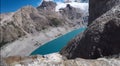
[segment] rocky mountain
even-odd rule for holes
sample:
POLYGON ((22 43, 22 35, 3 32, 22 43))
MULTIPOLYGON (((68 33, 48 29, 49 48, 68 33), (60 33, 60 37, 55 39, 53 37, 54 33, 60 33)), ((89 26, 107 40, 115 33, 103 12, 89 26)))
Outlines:
MULTIPOLYGON (((8 65, 3 65, 7 63, 6 62, 2 64, 3 60, 2 59, 3 57, 7 59, 8 57, 13 56, 12 58, 14 61, 14 57, 17 56, 27 56, 33 51, 40 46, 44 44, 44 43, 49 41, 59 36, 64 35, 64 34, 73 30, 77 28, 79 28, 83 26, 86 26, 87 20, 85 24, 84 25, 84 20, 83 18, 85 15, 83 15, 83 11, 81 11, 81 8, 76 8, 69 5, 73 9, 75 9, 75 12, 74 10, 70 11, 69 7, 67 6, 65 6, 65 12, 56 11, 56 3, 55 3, 51 1, 43 1, 43 3, 39 6, 36 8, 35 8, 31 6, 27 6, 23 7, 17 11, 16 12, 4 14, 0 14, 1 18, 0 16, 0 66, 10 66, 8 65), (74 18, 74 20, 70 19, 72 18, 69 19, 70 16, 73 16, 74 18), (81 19, 81 23, 80 20, 78 24, 78 21, 80 18, 81 19), (79 13, 76 17, 76 15, 73 15, 76 14, 79 13), (73 13, 75 13, 74 14, 70 14, 73 13)), ((15 58, 15 60, 19 60, 19 58, 15 58)), ((30 59, 30 57, 28 57, 28 62, 30 59)), ((87 17, 88 15, 86 13, 87 17)), ((11 58, 10 60, 12 61, 11 58)), ((27 63, 26 61, 25 63, 27 63)))
MULTIPOLYGON (((0 28, 0 47, 7 43, 12 42, 17 39, 21 37, 29 34, 33 34, 45 29, 49 27, 67 26, 74 27, 77 25, 78 25, 77 20, 76 22, 75 20, 72 21, 68 19, 70 15, 66 16, 66 18, 63 18, 63 15, 59 12, 57 12, 55 11, 56 5, 57 4, 51 1, 43 1, 41 5, 36 8, 35 8, 31 6, 26 6, 13 13, 5 14, 0 14, 1 18, 0 16, 0 23, 1 21, 0 28)), ((81 20, 82 23, 78 23, 80 24, 79 25, 81 24, 81 26, 84 26, 82 25, 83 23, 81 20)), ((73 13, 75 12, 77 13, 76 11, 71 12, 73 13)), ((68 11, 70 10, 66 10, 66 12, 68 11)), ((79 18, 80 16, 82 20, 82 18, 80 15, 79 18)), ((81 13, 83 12, 78 12, 80 13, 81 13)))
POLYGON ((18 38, 23 36, 29 33, 33 33, 34 32, 39 31, 47 27, 47 25, 48 27, 50 23, 47 18, 42 15, 39 14, 38 10, 30 6, 28 6, 21 8, 21 9, 14 13, 12 13, 9 17, 9 15, 2 19, 1 17, 1 27, 0 25, 1 30, 0 30, 1 32, 0 37, 1 35, 0 42, 0 46, 2 46, 2 44, 13 41, 14 40, 18 39, 18 38), (7 17, 9 18, 6 18, 7 17))
MULTIPOLYGON (((72 40, 69 42, 67 46, 63 48, 60 52, 60 54, 56 53, 51 54, 42 56, 41 55, 33 56, 22 57, 20 56, 14 56, 3 58, 2 57, 2 62, 0 59, 1 65, 5 66, 119 66, 120 64, 120 54, 119 56, 120 50, 120 30, 120 6, 119 4, 115 6, 110 7, 112 8, 100 15, 102 16, 98 17, 93 17, 96 18, 98 18, 93 21, 92 22, 85 31, 77 36, 72 40), (109 56, 110 57, 105 57, 105 56, 109 56), (63 55, 60 55, 61 54, 63 55), (101 57, 103 58, 100 58, 101 57)), ((68 15, 72 15, 73 18, 76 19, 76 16, 74 16, 71 13, 71 12, 72 11, 68 12, 65 11, 68 10, 72 8, 73 9, 70 5, 66 5, 68 6, 62 10, 66 12, 64 13, 64 14, 68 15)), ((72 20, 70 16, 68 16, 68 18, 66 19, 72 20)), ((97 0, 96 1, 97 3, 101 3, 102 2, 97 2, 97 0)), ((93 4, 94 6, 94 3, 90 3, 93 4)), ((111 1, 108 2, 111 3, 111 1)), ((92 8, 91 5, 90 8, 92 8)), ((39 12, 40 14, 42 13, 40 12, 39 12)), ((114 1, 116 0, 111 0, 114 1)), ((91 1, 93 0, 89 0, 91 1)), ((101 6, 103 6, 102 4, 101 6)), ((48 18, 47 16, 46 18, 48 18)), ((43 13, 44 15, 44 12, 43 13)), ((49 22, 49 19, 48 20, 49 22)))
POLYGON ((38 10, 43 10, 54 11, 57 4, 55 2, 51 1, 43 1, 40 6, 37 7, 38 10))
MULTIPOLYGON (((80 11, 83 11, 78 8, 76 8, 72 7, 69 3, 68 5, 67 3, 66 8, 61 8, 60 10, 60 14, 61 12, 62 16, 68 20, 69 20, 69 24, 70 23, 74 26, 77 24, 79 24, 80 27, 82 24, 85 24, 85 20, 83 20, 83 17, 87 17, 89 15, 83 16, 85 14, 80 11), (81 17, 81 18, 80 19, 80 17, 81 17)), ((86 23, 87 23, 87 22, 86 21, 86 23)))
MULTIPOLYGON (((110 56, 114 55, 119 56, 120 50, 120 5, 119 5, 120 3, 116 1, 110 0, 109 3, 115 2, 119 3, 118 5, 114 6, 112 6, 112 8, 99 17, 98 18, 96 17, 95 16, 93 17, 98 19, 96 19, 94 20, 83 33, 77 36, 73 40, 69 42, 67 46, 63 48, 60 52, 62 55, 70 59, 76 58, 79 57, 87 59, 95 59, 101 57, 110 56)), ((103 9, 108 7, 110 6, 103 7, 105 8, 98 8, 102 10, 103 9)), ((91 13, 93 12, 94 15, 94 8, 93 11, 91 9, 90 12, 91 13)), ((98 11, 98 12, 96 11, 96 13, 102 13, 98 11)), ((95 6, 96 8, 100 6, 95 6)), ((88 17, 91 19, 92 19, 92 17, 88 17)), ((93 8, 91 5, 90 8, 93 8)), ((101 3, 100 1, 98 4, 101 3)), ((97 0, 96 1, 97 3, 97 0)))

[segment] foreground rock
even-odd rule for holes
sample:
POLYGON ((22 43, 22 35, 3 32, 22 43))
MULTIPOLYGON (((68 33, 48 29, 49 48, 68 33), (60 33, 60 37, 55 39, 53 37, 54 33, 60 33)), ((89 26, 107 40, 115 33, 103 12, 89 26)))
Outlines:
POLYGON ((110 65, 115 66, 119 66, 120 64, 120 59, 118 58, 119 59, 111 58, 107 59, 105 58, 101 58, 94 60, 87 60, 79 58, 72 60, 68 60, 63 58, 60 54, 56 53, 52 53, 54 54, 51 54, 43 56, 40 55, 27 57, 22 57, 18 56, 12 57, 4 58, 4 62, 2 62, 4 66, 6 65, 7 66, 112 66, 110 65))
POLYGON ((104 14, 98 18, 89 26, 88 27, 84 32, 82 35, 78 36, 69 43, 66 47, 62 49, 60 53, 68 58, 75 58, 79 57, 89 59, 95 59, 100 57, 109 56, 113 55, 118 54, 120 53, 120 5, 118 5, 112 8, 112 9, 108 11, 104 14))

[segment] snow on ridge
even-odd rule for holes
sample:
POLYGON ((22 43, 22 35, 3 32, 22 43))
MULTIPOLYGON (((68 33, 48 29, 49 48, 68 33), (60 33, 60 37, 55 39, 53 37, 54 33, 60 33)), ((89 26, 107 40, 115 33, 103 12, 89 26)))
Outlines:
POLYGON ((58 2, 56 7, 56 11, 59 11, 60 8, 65 8, 67 4, 70 4, 72 7, 79 8, 83 11, 88 12, 88 6, 89 8, 88 3, 80 3, 76 2, 64 3, 58 2))

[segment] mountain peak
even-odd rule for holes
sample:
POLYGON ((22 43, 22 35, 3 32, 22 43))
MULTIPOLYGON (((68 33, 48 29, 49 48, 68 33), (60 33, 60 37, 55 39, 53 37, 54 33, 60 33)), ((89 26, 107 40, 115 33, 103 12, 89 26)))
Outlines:
POLYGON ((38 10, 42 10, 40 9, 45 10, 51 10, 49 11, 54 10, 55 10, 55 8, 57 4, 55 2, 51 1, 47 1, 43 0, 43 1, 40 6, 37 7, 38 10))

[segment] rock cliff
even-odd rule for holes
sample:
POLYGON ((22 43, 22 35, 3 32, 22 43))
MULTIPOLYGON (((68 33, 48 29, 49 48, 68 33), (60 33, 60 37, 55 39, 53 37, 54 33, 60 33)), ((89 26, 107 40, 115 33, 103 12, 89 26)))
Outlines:
MULTIPOLYGON (((107 56, 118 55, 119 57, 120 49, 120 6, 119 4, 117 5, 112 7, 112 9, 111 9, 102 15, 91 23, 85 31, 80 35, 76 36, 76 38, 69 42, 67 46, 63 48, 60 52, 62 55, 70 59, 76 58, 79 57, 87 59, 95 59, 101 57, 107 56)), ((90 8, 92 7, 91 5, 90 8)), ((99 13, 98 11, 97 13, 99 13)), ((90 16, 89 18, 91 18, 90 16)))
POLYGON ((89 24, 87 25, 90 25, 95 19, 99 17, 103 14, 109 10, 114 6, 120 4, 120 0, 90 0, 89 3, 89 7, 90 5, 89 10, 89 16, 90 14, 89 19, 89 24))

